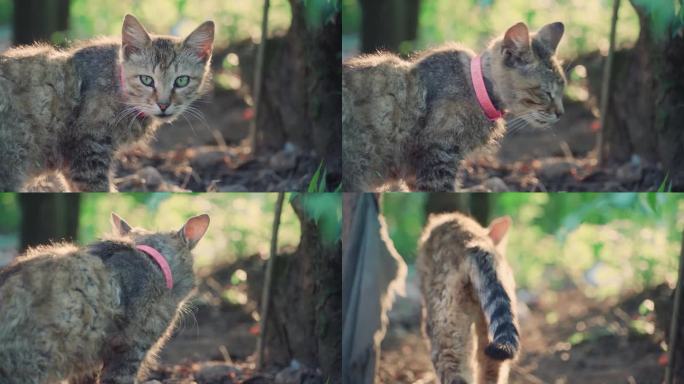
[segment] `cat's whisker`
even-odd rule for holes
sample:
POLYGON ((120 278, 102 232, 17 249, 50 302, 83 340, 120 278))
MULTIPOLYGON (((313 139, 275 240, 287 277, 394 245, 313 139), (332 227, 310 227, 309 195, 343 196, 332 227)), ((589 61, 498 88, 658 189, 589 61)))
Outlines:
POLYGON ((197 137, 197 133, 195 129, 194 130, 194 126, 190 120, 183 114, 181 114, 181 115, 190 126, 191 130, 192 131, 194 136, 197 137))

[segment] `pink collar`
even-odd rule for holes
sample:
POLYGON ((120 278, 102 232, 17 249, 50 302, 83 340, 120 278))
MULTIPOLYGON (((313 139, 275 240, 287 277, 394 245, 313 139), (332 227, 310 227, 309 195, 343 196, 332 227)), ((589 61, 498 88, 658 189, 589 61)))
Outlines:
POLYGON ((165 279, 167 288, 172 290, 173 286, 173 279, 170 267, 167 261, 163 255, 158 251, 152 247, 145 245, 136 245, 136 249, 140 250, 148 255, 158 264, 162 271, 165 279))
POLYGON ((486 88, 482 71, 481 61, 481 57, 478 55, 471 60, 470 69, 471 77, 476 96, 478 101, 486 116, 492 121, 502 117, 503 113, 495 108, 489 96, 486 88))

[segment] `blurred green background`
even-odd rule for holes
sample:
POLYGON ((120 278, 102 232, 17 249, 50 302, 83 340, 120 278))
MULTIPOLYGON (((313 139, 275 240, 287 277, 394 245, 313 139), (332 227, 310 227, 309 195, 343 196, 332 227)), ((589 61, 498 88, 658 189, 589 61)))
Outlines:
MULTIPOLYGON (((577 0, 420 0, 419 5, 417 39, 401 43, 399 51, 404 54, 450 41, 456 41, 464 44, 477 51, 482 50, 490 39, 505 32, 507 28, 520 21, 524 22, 533 30, 553 21, 562 21, 566 26, 565 34, 559 48, 559 56, 565 59, 596 50, 607 52, 609 43, 610 22, 612 11, 612 0, 599 0, 593 1, 577 0)), ((356 53, 359 49, 361 28, 361 12, 359 0, 343 0, 343 50, 347 55, 356 53)), ((635 42, 639 29, 636 12, 627 1, 623 1, 620 9, 616 40, 619 46, 635 42)), ((410 2, 415 0, 395 1, 395 4, 410 2)))
MULTIPOLYGON (((151 33, 185 35, 194 29, 200 23, 208 19, 216 21, 216 45, 220 47, 226 45, 230 42, 246 39, 260 40, 261 30, 260 30, 263 5, 263 1, 183 0, 157 0, 153 1, 131 0, 71 0, 69 7, 69 29, 65 36, 59 35, 53 37, 54 43, 61 43, 63 38, 75 40, 99 36, 115 36, 120 34, 122 20, 126 13, 133 13, 151 33)), ((274 33, 284 30, 289 26, 291 17, 290 7, 287 0, 271 0, 269 15, 269 31, 274 33)), ((10 39, 13 8, 13 0, 0 0, 0 38, 10 39)))
MULTIPOLYGON (((196 261, 195 265, 198 269, 234 262, 240 258, 258 254, 267 259, 269 252, 274 211, 277 194, 273 193, 189 194, 154 193, 150 194, 137 193, 103 194, 80 194, 80 203, 78 231, 78 243, 85 244, 111 233, 110 213, 115 212, 125 219, 129 224, 151 230, 179 230, 189 217, 202 213, 208 213, 212 219, 208 232, 195 248, 196 261)), ((0 196, 0 246, 5 252, 16 253, 20 238, 21 209, 16 194, 6 193, 0 196)), ((286 195, 280 225, 278 242, 280 250, 298 246, 300 231, 299 222, 288 201, 286 195)))
MULTIPOLYGON (((588 295, 601 297, 620 293, 627 290, 641 291, 645 288, 666 282, 673 286, 676 281, 678 261, 684 225, 684 194, 673 193, 647 194, 623 193, 583 193, 561 194, 529 193, 461 195, 455 204, 462 206, 461 210, 482 216, 484 208, 487 223, 494 218, 505 215, 512 216, 513 224, 509 234, 507 257, 514 271, 518 287, 537 292, 576 287, 588 295)), ((382 206, 391 237, 398 251, 411 266, 415 260, 418 240, 427 216, 426 210, 455 197, 444 195, 390 193, 383 195, 382 206)))

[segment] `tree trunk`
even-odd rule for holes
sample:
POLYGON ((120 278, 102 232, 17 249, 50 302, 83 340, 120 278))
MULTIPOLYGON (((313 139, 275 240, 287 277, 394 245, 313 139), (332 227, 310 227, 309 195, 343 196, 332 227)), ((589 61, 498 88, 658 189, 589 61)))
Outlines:
POLYGON ((80 202, 78 194, 41 194, 21 193, 19 199, 22 215, 20 251, 24 251, 29 247, 48 243, 52 241, 72 241, 77 240, 80 202))
POLYGON ((361 52, 366 53, 374 53, 380 50, 386 50, 394 52, 406 53, 402 47, 402 43, 415 40, 417 36, 418 20, 420 5, 420 0, 361 0, 362 15, 361 34, 361 52))
POLYGON ((301 227, 300 244, 293 255, 280 255, 275 261, 270 315, 267 322, 265 357, 265 365, 288 366, 293 358, 307 366, 320 368, 326 381, 332 384, 341 383, 341 358, 339 352, 341 348, 342 310, 341 297, 341 241, 337 240, 334 244, 327 244, 323 241, 318 223, 309 216, 301 201, 307 195, 300 195, 292 201, 292 206, 300 221, 301 227))
POLYGON ((487 227, 490 217, 490 197, 488 193, 430 193, 427 199, 425 210, 426 217, 432 214, 458 211, 471 216, 483 226, 487 227))
MULTIPOLYGON (((14 15, 13 32, 14 36, 13 40, 15 45, 31 44, 38 41, 49 42, 53 42, 53 33, 68 31, 69 9, 69 0, 14 0, 14 15)), ((56 42, 61 43, 61 40, 56 42)))
POLYGON ((292 22, 286 35, 276 48, 267 47, 265 71, 258 116, 256 137, 258 150, 279 150, 288 142, 306 149, 312 148, 325 162, 329 179, 327 184, 335 188, 341 179, 341 97, 340 93, 341 75, 340 57, 341 47, 341 16, 339 11, 320 25, 312 25, 307 22, 306 2, 291 0, 292 22))
POLYGON ((681 325, 684 320, 684 306, 682 303, 684 296, 682 290, 684 287, 684 256, 684 236, 683 236, 680 250, 679 261, 679 269, 677 283, 672 301, 672 314, 669 326, 667 330, 668 342, 668 347, 671 351, 669 357, 668 365, 666 371, 666 379, 665 384, 684 384, 684 327, 681 325))
POLYGON ((629 160, 632 155, 637 155, 649 161, 662 163, 672 182, 673 189, 680 190, 684 189, 684 169, 681 165, 684 161, 684 107, 684 50, 684 34, 680 31, 673 35, 671 25, 664 36, 658 36, 654 31, 651 19, 647 11, 630 0, 639 15, 640 33, 634 48, 627 53, 627 58, 615 61, 613 87, 609 101, 609 110, 603 134, 602 156, 604 161, 621 163, 629 160))

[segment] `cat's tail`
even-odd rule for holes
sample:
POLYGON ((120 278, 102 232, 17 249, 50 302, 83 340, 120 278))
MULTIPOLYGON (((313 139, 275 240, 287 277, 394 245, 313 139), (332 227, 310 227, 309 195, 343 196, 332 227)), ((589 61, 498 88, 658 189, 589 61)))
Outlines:
POLYGON ((483 353, 496 360, 514 359, 519 349, 519 333, 514 319, 515 315, 511 304, 511 300, 500 280, 495 267, 494 255, 479 248, 469 249, 468 255, 471 259, 470 278, 480 302, 481 307, 487 321, 491 342, 485 349, 483 353))

